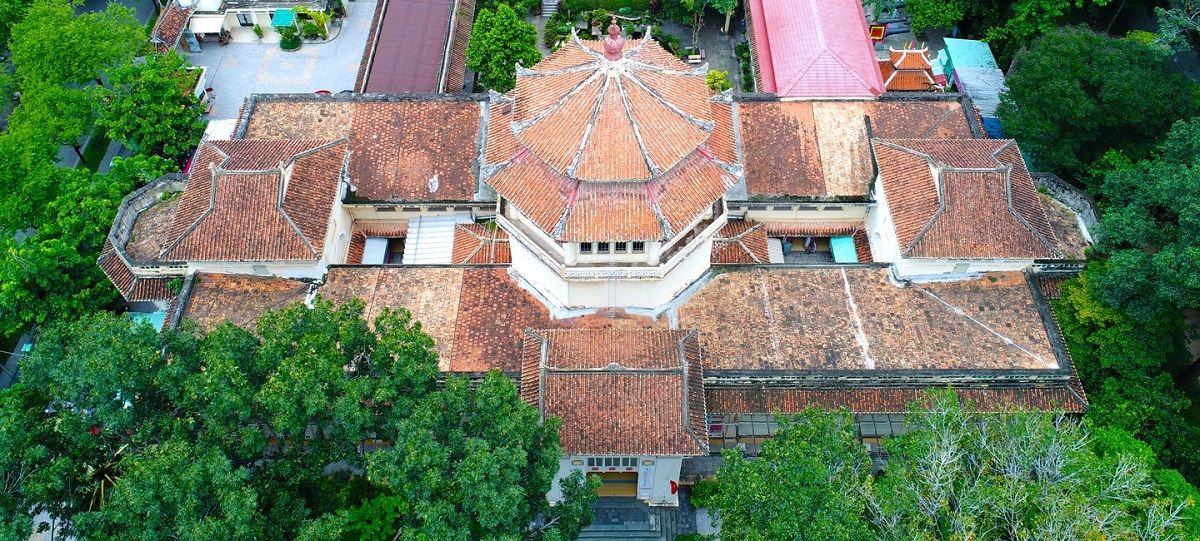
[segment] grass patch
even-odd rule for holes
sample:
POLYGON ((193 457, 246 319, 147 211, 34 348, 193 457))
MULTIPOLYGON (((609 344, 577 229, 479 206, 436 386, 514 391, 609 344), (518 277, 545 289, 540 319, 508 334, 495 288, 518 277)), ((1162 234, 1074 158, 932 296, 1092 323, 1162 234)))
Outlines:
POLYGON ((100 134, 95 134, 91 139, 86 147, 83 151, 83 161, 77 165, 77 168, 85 168, 94 173, 96 172, 106 153, 111 141, 107 138, 100 134))

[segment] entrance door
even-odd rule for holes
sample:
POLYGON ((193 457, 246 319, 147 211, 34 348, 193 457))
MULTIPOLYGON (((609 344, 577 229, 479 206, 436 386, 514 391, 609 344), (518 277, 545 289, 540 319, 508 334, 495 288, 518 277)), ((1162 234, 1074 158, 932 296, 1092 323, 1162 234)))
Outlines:
POLYGON ((610 473, 593 473, 588 475, 598 475, 602 483, 599 490, 599 496, 604 497, 636 497, 637 493, 637 486, 638 474, 635 472, 612 472, 610 473))

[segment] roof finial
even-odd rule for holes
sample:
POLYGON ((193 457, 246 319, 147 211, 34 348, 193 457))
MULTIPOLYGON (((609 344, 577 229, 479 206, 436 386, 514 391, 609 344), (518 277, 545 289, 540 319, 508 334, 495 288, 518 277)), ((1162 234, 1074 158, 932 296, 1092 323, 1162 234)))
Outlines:
POLYGON ((608 30, 608 36, 604 41, 604 55, 607 60, 612 61, 620 60, 623 56, 624 38, 619 35, 620 29, 616 22, 616 17, 614 16, 608 30))

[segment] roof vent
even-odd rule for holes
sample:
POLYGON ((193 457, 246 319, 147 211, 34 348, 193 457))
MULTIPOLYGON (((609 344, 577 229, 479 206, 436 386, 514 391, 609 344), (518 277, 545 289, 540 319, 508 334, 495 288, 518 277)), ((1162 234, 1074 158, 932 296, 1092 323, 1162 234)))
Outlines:
POLYGON ((624 370, 624 368, 617 362, 611 362, 607 365, 606 369, 615 371, 624 370))

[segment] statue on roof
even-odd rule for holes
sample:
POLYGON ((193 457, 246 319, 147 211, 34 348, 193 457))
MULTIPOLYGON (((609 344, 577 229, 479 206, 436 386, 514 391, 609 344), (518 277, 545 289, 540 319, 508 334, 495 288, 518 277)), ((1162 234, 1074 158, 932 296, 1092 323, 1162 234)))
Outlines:
POLYGON ((624 39, 620 34, 620 29, 616 22, 616 18, 614 16, 608 30, 608 36, 603 40, 604 54, 605 58, 610 61, 615 61, 623 58, 624 39))

